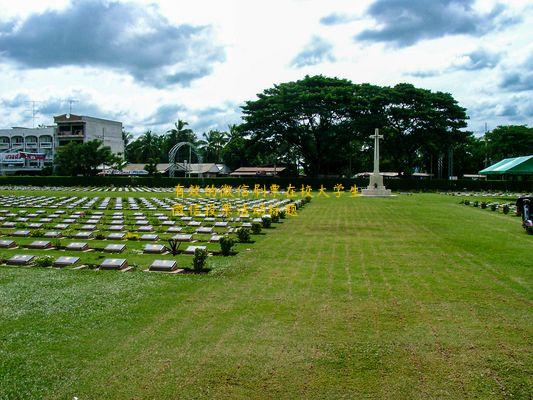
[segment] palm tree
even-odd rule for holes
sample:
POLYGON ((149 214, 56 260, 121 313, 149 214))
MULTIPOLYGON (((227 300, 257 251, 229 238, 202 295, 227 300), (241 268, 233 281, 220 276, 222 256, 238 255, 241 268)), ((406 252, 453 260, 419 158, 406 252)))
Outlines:
POLYGON ((145 162, 150 159, 154 159, 158 158, 160 147, 160 137, 156 134, 152 133, 152 131, 148 129, 144 134, 140 136, 138 140, 140 143, 140 151, 141 159, 145 162))
POLYGON ((225 132, 222 132, 214 130, 208 132, 203 134, 203 140, 199 140, 200 149, 203 151, 206 161, 217 162, 221 162, 221 154, 223 149, 225 145, 228 141, 227 136, 229 135, 225 132))
POLYGON ((167 131, 167 141, 172 144, 169 149, 179 142, 187 142, 195 144, 197 140, 196 136, 190 128, 185 128, 189 125, 188 122, 178 119, 178 121, 174 123, 174 128, 167 131))
POLYGON ((124 147, 126 148, 130 142, 133 137, 133 136, 131 133, 127 132, 124 130, 122 130, 122 139, 124 143, 124 147))
POLYGON ((190 124, 185 121, 178 119, 178 121, 174 123, 174 128, 167 131, 165 136, 164 136, 162 149, 163 151, 163 158, 167 160, 168 154, 173 147, 178 143, 183 142, 187 142, 196 145, 197 143, 197 138, 192 129, 186 127, 190 124))

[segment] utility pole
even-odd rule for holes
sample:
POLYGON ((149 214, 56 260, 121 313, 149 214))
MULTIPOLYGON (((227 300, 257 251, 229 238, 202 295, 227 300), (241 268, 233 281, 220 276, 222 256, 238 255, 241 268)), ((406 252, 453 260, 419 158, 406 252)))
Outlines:
POLYGON ((453 148, 451 145, 448 150, 448 179, 452 179, 451 178, 453 175, 453 148))
POLYGON ((484 135, 485 149, 485 168, 489 167, 488 166, 489 161, 488 160, 488 150, 487 133, 487 122, 485 122, 485 131, 484 135))

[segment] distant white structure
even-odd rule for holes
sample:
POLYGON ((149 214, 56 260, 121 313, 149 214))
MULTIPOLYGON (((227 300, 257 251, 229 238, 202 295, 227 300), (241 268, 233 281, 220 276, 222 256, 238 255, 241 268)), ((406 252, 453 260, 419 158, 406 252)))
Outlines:
MULTIPOLYGON (((186 176, 190 175, 192 176, 215 177, 228 175, 232 171, 225 164, 209 163, 200 163, 202 164, 195 163, 189 164, 186 163, 182 164, 177 164, 177 167, 175 171, 177 176, 183 175, 186 176)), ((141 163, 129 163, 122 170, 123 173, 129 175, 144 175, 149 174, 144 170, 147 164, 141 163)), ((156 168, 157 172, 161 174, 168 174, 171 164, 169 163, 157 163, 156 168)))
POLYGON ((224 164, 216 163, 196 163, 187 164, 185 163, 177 166, 176 172, 194 176, 212 177, 225 176, 231 173, 231 169, 224 164))
POLYGON ((56 145, 55 140, 55 127, 33 128, 14 127, 10 129, 0 129, 0 173, 13 173, 19 171, 40 171, 44 166, 52 163, 56 145))
POLYGON ((261 176, 261 177, 266 176, 277 176, 283 173, 286 169, 286 167, 281 166, 273 167, 240 167, 230 174, 230 176, 238 177, 261 176))
POLYGON ((7 174, 21 172, 34 172, 42 170, 46 166, 51 166, 57 148, 73 141, 81 143, 97 139, 103 142, 104 146, 109 146, 114 154, 124 153, 124 144, 122 136, 122 123, 120 122, 85 116, 81 116, 70 114, 65 114, 54 117, 56 125, 39 128, 14 127, 10 129, 0 129, 0 174, 7 174))
POLYGON ((93 140, 100 140, 104 146, 109 146, 114 154, 124 153, 124 142, 122 136, 122 123, 120 122, 92 117, 86 116, 82 116, 71 114, 65 114, 54 117, 54 121, 56 124, 56 135, 58 147, 64 145, 72 141, 83 142, 87 142, 93 140))
POLYGON ((379 129, 375 129, 375 134, 369 137, 374 138, 374 169, 372 175, 370 176, 370 180, 369 184, 367 188, 362 190, 362 195, 364 196, 383 197, 391 195, 391 189, 386 189, 383 183, 383 177, 379 171, 379 139, 383 139, 383 135, 379 135, 379 129))

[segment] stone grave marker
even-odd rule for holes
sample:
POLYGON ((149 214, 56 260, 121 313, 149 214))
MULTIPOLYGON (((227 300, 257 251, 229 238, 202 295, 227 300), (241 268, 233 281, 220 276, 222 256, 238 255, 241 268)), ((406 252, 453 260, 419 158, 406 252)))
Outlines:
POLYGON ((79 261, 79 257, 67 256, 60 256, 62 257, 58 257, 53 263, 54 268, 55 267, 59 267, 59 268, 67 266, 71 266, 75 264, 79 261))
POLYGON ((149 269, 150 271, 167 272, 171 272, 177 269, 177 265, 176 261, 172 260, 156 260, 150 265, 149 269))

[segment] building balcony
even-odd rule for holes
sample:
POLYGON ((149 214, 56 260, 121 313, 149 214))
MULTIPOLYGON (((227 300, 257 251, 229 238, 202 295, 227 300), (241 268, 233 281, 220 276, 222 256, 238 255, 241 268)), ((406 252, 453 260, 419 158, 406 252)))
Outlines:
POLYGON ((10 143, 1 143, 0 141, 0 148, 5 149, 5 148, 9 148, 10 147, 10 143))
POLYGON ((40 144, 40 148, 52 148, 53 144, 52 142, 41 142, 40 144))
POLYGON ((39 145, 38 144, 37 142, 28 142, 27 144, 26 142, 26 147, 29 148, 35 148, 39 145))
POLYGON ((57 134, 58 137, 65 138, 71 137, 80 138, 84 137, 84 132, 82 131, 59 131, 57 134))

